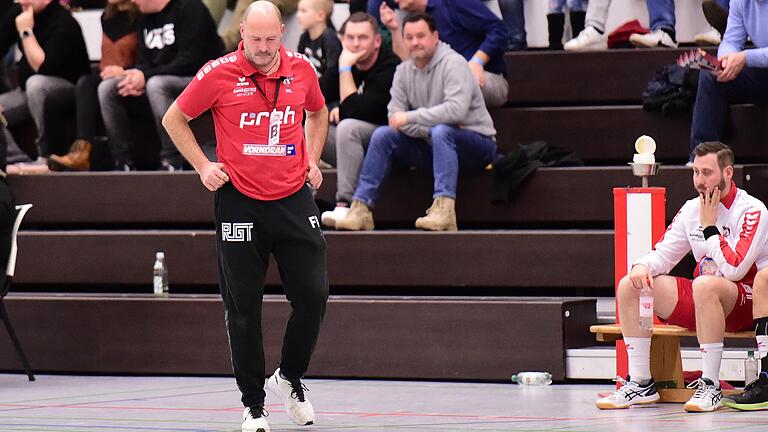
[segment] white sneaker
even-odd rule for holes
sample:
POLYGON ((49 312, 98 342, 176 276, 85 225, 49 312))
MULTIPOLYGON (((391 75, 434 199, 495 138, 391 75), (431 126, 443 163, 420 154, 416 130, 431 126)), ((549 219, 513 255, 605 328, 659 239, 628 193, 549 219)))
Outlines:
POLYGON ((299 381, 291 382, 281 377, 279 367, 270 378, 267 383, 268 389, 283 400, 288 415, 291 421, 298 425, 310 425, 314 423, 315 414, 312 405, 306 398, 304 393, 308 389, 299 381))
POLYGON ((676 48, 677 44, 668 33, 660 29, 659 29, 646 34, 641 34, 637 33, 630 35, 629 42, 636 47, 643 47, 652 48, 659 47, 676 48))
POLYGON ((607 36, 598 32, 593 26, 589 26, 580 32, 578 36, 565 43, 563 48, 567 51, 577 51, 600 50, 604 50, 608 48, 607 43, 607 36))
POLYGON ((633 405, 651 404, 657 402, 660 397, 656 388, 653 378, 644 386, 636 382, 632 381, 630 377, 626 379, 617 376, 614 380, 621 383, 621 387, 610 395, 596 400, 596 406, 600 409, 621 409, 628 408, 633 405))
POLYGON ((265 411, 257 412, 253 412, 250 408, 246 407, 243 413, 243 422, 241 428, 242 432, 270 432, 269 426, 265 418, 265 411))
POLYGON ((337 206, 331 211, 326 211, 321 214, 321 221, 324 226, 331 228, 335 228, 338 220, 344 219, 351 209, 348 207, 337 206))
POLYGON ((709 31, 695 35, 694 37, 694 41, 697 45, 704 46, 716 46, 720 44, 722 39, 719 31, 712 27, 709 31))
POLYGON ((700 378, 687 386, 687 388, 691 388, 698 387, 692 398, 683 406, 684 410, 688 412, 709 412, 717 410, 718 408, 722 406, 722 393, 721 389, 717 388, 713 382, 705 378, 700 378))

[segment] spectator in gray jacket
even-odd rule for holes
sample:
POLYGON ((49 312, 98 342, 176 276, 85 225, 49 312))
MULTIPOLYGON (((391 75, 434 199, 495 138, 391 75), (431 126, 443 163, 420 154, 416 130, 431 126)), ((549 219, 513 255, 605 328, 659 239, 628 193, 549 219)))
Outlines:
POLYGON ((427 14, 414 14, 404 20, 403 35, 410 58, 397 67, 391 92, 391 100, 388 106, 389 126, 380 126, 373 134, 354 195, 350 211, 345 218, 336 222, 336 230, 372 230, 374 226, 372 210, 393 162, 433 172, 434 178, 433 202, 426 216, 416 219, 416 227, 425 230, 457 230, 455 209, 456 187, 459 170, 480 170, 493 160, 496 154, 495 131, 479 86, 475 84, 473 74, 464 58, 440 40, 433 18, 427 14))

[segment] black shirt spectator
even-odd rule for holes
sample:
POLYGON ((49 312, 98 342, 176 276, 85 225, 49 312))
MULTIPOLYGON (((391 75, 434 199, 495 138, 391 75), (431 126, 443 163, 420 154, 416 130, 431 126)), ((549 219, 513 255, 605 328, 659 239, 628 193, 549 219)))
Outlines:
POLYGON ((299 39, 298 51, 306 55, 317 71, 321 90, 326 99, 329 100, 334 93, 330 93, 336 88, 336 99, 338 99, 338 76, 331 77, 329 72, 337 70, 338 66, 338 58, 342 49, 340 40, 336 34, 336 30, 330 25, 320 37, 314 40, 311 39, 308 32, 304 32, 299 39))
POLYGON ((25 89, 25 80, 36 73, 64 78, 72 83, 76 83, 79 77, 90 71, 90 62, 80 26, 70 13, 56 1, 52 1, 44 10, 34 16, 34 35, 45 53, 45 59, 37 73, 33 70, 26 60, 26 56, 22 47, 15 23, 15 17, 21 13, 21 6, 15 5, 8 10, 0 21, 0 53, 5 53, 14 43, 18 43, 23 56, 19 62, 18 81, 21 87, 25 89))
POLYGON ((216 32, 216 28, 208 9, 198 0, 171 0, 166 7, 157 13, 144 15, 138 38, 139 42, 136 68, 142 71, 146 80, 155 75, 193 76, 205 62, 222 54, 224 45, 216 32))
MULTIPOLYGON (((390 99, 390 89, 393 81, 394 71, 401 60, 388 47, 382 45, 375 63, 369 70, 361 71, 356 66, 352 68, 353 77, 359 91, 349 96, 339 104, 339 119, 353 118, 380 125, 386 125, 388 121, 387 105, 390 99)), ((338 68, 328 74, 335 86, 334 92, 336 102, 339 98, 339 83, 338 68)))

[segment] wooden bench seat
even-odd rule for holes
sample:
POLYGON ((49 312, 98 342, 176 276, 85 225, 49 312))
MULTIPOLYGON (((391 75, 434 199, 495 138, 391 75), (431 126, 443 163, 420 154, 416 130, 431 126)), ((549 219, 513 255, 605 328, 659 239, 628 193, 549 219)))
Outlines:
MULTIPOLYGON (((671 325, 655 325, 653 329, 650 358, 651 374, 657 383, 673 383, 672 388, 659 388, 661 402, 676 402, 683 403, 688 401, 695 390, 685 388, 680 349, 680 337, 689 336, 696 336, 696 332, 682 327, 671 325)), ((590 327, 590 331, 595 334, 598 341, 614 341, 622 338, 621 328, 619 324, 610 324, 606 325, 594 325, 590 327)), ((745 331, 743 332, 725 332, 725 338, 732 338, 749 339, 755 337, 754 331, 745 331)), ((737 393, 741 390, 724 390, 725 395, 737 393)))

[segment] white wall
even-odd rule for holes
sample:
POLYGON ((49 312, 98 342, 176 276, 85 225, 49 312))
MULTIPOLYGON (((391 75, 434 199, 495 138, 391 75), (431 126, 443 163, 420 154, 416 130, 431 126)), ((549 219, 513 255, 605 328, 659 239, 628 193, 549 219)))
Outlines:
MULTIPOLYGON (((695 34, 708 30, 708 26, 701 11, 701 0, 676 0, 677 38, 679 42, 691 42, 695 34)), ((524 0, 526 21, 527 40, 530 47, 544 47, 548 46, 547 23, 546 16, 548 5, 548 0, 524 0)), ((648 27, 648 14, 645 0, 613 0, 606 25, 609 33, 624 22, 637 18, 644 26, 648 27)), ((79 21, 85 37, 90 58, 95 61, 100 60, 101 38, 100 11, 94 10, 73 13, 75 18, 79 21)), ((296 49, 301 32, 294 16, 288 16, 286 20, 286 33, 284 39, 285 46, 289 49, 296 49)), ((349 15, 348 5, 336 3, 332 19, 337 30, 349 15)), ((497 0, 485 0, 490 9, 499 14, 497 0)), ((227 12, 222 20, 221 26, 227 25, 231 18, 231 12, 227 12)))

